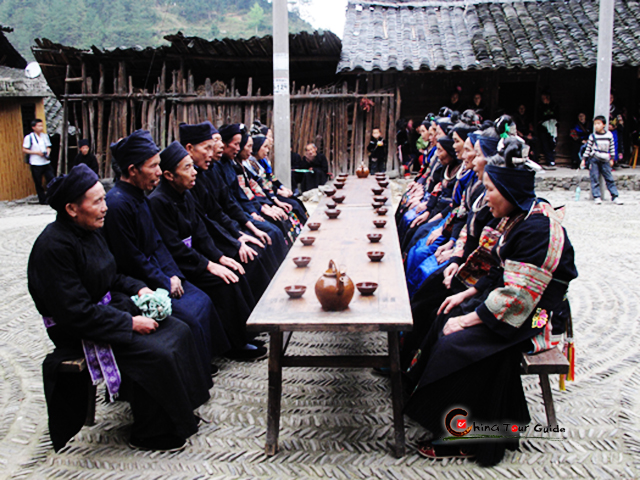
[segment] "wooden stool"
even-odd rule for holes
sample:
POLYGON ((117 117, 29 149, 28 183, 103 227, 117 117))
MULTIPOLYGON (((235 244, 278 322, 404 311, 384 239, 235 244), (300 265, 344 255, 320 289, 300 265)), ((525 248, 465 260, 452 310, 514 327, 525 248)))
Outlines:
MULTIPOLYGON (((84 425, 89 426, 95 425, 95 416, 96 394, 97 390, 89 378, 89 384, 87 392, 87 399, 88 403, 87 412, 84 425)), ((86 362, 84 358, 67 361, 62 362, 59 372, 63 373, 80 373, 86 370, 87 368, 86 362)))
POLYGON ((549 374, 568 374, 570 365, 567 359, 557 347, 550 350, 535 354, 529 354, 523 353, 522 364, 522 374, 537 374, 539 377, 547 419, 549 426, 556 426, 557 422, 551 389, 549 379, 549 374))

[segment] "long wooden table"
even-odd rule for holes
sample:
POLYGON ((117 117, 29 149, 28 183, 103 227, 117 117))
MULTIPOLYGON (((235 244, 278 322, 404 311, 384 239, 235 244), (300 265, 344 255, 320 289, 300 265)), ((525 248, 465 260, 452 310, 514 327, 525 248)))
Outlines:
MULTIPOLYGON (((277 452, 281 401, 283 367, 334 367, 355 368, 390 367, 395 435, 395 454, 399 457, 404 456, 405 444, 401 397, 398 331, 412 330, 412 319, 400 248, 390 199, 387 203, 388 215, 380 216, 374 212, 372 187, 378 187, 374 178, 358 179, 352 176, 337 194, 345 195, 344 203, 337 206, 342 211, 338 219, 329 219, 325 214, 327 198, 323 199, 308 221, 322 223, 319 231, 310 231, 307 226, 299 237, 312 236, 317 238, 312 246, 303 246, 298 238, 247 322, 247 327, 253 331, 269 332, 270 336, 266 454, 273 455, 277 452), (296 331, 372 332, 377 331, 388 331, 388 355, 379 356, 285 356, 290 335, 296 331), (356 283, 365 281, 378 283, 378 288, 373 296, 363 296, 356 290, 348 309, 338 312, 324 312, 315 294, 315 283, 327 269, 331 259, 356 283), (283 288, 289 285, 304 285, 308 288, 301 299, 290 299, 283 288), (292 259, 298 256, 310 256, 312 261, 306 268, 297 268, 292 259), (366 253, 373 250, 386 252, 382 262, 371 262, 366 253), (383 233, 380 243, 370 243, 365 234, 369 233, 383 233), (386 219, 387 225, 379 230, 373 224, 373 220, 386 219)), ((383 195, 390 197, 390 191, 386 188, 383 195)))

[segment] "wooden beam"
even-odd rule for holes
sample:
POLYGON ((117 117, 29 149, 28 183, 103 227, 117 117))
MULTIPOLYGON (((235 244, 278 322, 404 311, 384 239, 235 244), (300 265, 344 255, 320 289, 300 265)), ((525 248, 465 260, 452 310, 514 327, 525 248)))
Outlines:
MULTIPOLYGON (((137 93, 129 94, 122 93, 118 94, 72 94, 62 95, 60 98, 64 100, 77 101, 92 99, 112 100, 113 99, 163 99, 169 101, 185 103, 212 102, 213 103, 233 103, 273 101, 273 95, 225 97, 220 96, 210 97, 191 94, 151 94, 137 93)), ((381 98, 394 98, 394 93, 372 93, 370 94, 337 93, 333 94, 306 94, 292 95, 290 100, 336 99, 381 98)))

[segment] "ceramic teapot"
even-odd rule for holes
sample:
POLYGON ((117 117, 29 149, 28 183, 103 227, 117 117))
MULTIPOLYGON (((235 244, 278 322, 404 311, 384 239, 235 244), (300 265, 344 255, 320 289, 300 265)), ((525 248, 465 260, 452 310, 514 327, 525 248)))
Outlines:
POLYGON ((361 162, 360 166, 356 170, 356 174, 358 178, 366 178, 368 177, 370 172, 368 168, 364 163, 365 162, 361 162))
POLYGON ((351 279, 343 272, 339 271, 334 261, 330 260, 328 269, 324 273, 318 280, 315 286, 315 293, 324 310, 331 311, 339 311, 347 308, 354 295, 354 285, 351 279))

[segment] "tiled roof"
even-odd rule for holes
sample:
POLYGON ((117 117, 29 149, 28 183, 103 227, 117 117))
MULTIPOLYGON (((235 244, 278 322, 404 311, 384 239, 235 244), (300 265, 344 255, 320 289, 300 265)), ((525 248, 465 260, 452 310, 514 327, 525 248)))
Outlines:
MULTIPOLYGON (((393 1, 389 0, 367 1, 349 0, 338 73, 357 71, 417 70, 527 69, 565 69, 596 66, 599 1, 594 0, 451 0, 393 1)), ((616 0, 615 7, 613 66, 640 66, 640 3, 636 0, 616 0)))
POLYGON ((12 68, 4 66, 0 66, 0 98, 11 97, 44 97, 52 94, 43 76, 41 75, 33 79, 28 78, 23 69, 12 68))

